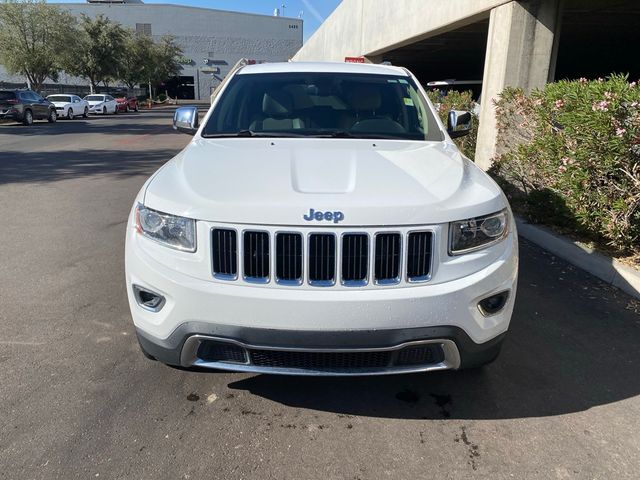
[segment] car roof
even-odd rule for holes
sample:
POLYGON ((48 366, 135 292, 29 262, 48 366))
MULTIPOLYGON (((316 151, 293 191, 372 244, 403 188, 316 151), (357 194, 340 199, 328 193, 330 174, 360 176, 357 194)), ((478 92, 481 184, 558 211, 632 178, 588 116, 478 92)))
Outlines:
POLYGON ((366 63, 362 64, 358 63, 334 62, 281 62, 279 63, 268 63, 248 65, 239 70, 238 74, 284 73, 341 73, 390 75, 399 76, 410 76, 404 68, 387 65, 382 65, 366 63))

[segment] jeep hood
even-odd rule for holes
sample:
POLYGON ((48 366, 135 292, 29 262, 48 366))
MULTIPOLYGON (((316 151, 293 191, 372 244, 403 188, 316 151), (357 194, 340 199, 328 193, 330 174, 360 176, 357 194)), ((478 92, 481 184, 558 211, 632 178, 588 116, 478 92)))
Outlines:
POLYGON ((265 225, 336 226, 333 220, 307 221, 302 218, 312 210, 326 212, 342 212, 344 217, 339 226, 421 225, 442 223, 491 213, 506 207, 507 203, 499 187, 483 172, 458 152, 450 142, 423 142, 388 140, 334 139, 275 139, 253 138, 208 139, 196 138, 178 155, 159 170, 148 184, 144 197, 145 206, 164 212, 197 219, 224 223, 265 225))

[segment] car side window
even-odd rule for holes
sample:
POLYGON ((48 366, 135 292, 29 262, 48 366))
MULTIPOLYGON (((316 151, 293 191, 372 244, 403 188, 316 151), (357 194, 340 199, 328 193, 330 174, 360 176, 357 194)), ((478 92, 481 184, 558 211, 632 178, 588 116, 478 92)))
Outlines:
POLYGON ((106 101, 112 101, 113 99, 114 98, 110 96, 106 96, 106 101))

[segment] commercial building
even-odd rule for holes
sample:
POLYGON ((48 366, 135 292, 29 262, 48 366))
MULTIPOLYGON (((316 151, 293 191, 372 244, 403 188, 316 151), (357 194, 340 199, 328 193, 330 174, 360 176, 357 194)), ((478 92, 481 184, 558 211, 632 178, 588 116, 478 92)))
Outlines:
MULTIPOLYGON (((179 78, 170 80, 162 87, 173 97, 196 99, 206 99, 238 60, 244 58, 258 62, 287 61, 302 47, 303 23, 301 19, 251 14, 167 4, 146 4, 140 0, 113 0, 109 1, 89 1, 85 3, 65 3, 57 5, 77 16, 86 15, 93 18, 101 14, 139 33, 149 34, 156 38, 169 34, 174 36, 183 50, 182 65, 183 69, 179 78)), ((63 73, 57 84, 73 86, 88 85, 86 81, 63 73)), ((25 78, 10 75, 0 65, 0 81, 24 84, 25 78)), ((53 87, 50 82, 45 87, 53 87)))
POLYGON ((495 151, 496 124, 493 101, 506 86, 522 87, 526 90, 543 87, 547 82, 565 78, 598 78, 614 73, 628 73, 633 80, 640 78, 640 64, 634 47, 640 43, 640 4, 637 0, 395 0, 344 0, 293 59, 343 61, 347 57, 362 56, 373 62, 387 61, 410 68, 423 83, 444 79, 481 80, 480 128, 475 160, 484 168, 488 168, 495 151))

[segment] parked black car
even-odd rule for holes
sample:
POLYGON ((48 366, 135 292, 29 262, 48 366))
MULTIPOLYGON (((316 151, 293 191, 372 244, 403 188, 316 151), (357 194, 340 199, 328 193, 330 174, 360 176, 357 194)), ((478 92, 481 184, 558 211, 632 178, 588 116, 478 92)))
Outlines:
POLYGON ((50 102, 35 92, 30 90, 0 90, 0 119, 12 119, 25 125, 31 125, 35 119, 47 119, 51 124, 57 120, 57 115, 55 106, 50 102))

